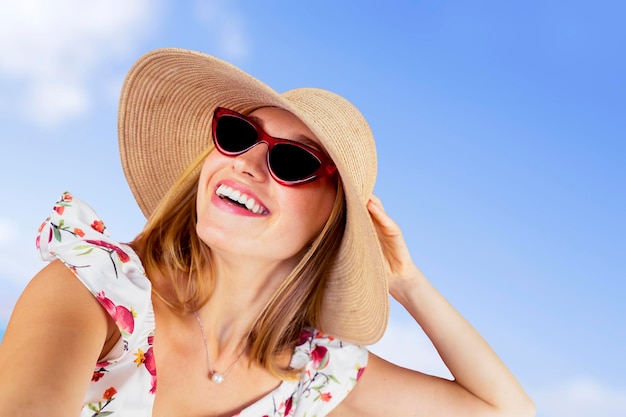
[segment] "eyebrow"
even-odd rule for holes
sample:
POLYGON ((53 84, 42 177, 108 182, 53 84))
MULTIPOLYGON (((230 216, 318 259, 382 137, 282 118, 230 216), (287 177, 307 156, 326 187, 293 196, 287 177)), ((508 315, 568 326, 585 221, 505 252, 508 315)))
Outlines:
POLYGON ((322 150, 320 146, 319 143, 308 137, 304 135, 299 135, 293 140, 296 140, 310 147, 319 151, 323 151, 322 150))
MULTIPOLYGON (((284 138, 278 138, 280 139, 287 140, 296 141, 312 148, 320 152, 324 152, 319 143, 309 137, 301 134, 292 139, 284 138)), ((262 124, 263 120, 255 116, 247 115, 247 117, 259 126, 267 134, 263 128, 262 124)))

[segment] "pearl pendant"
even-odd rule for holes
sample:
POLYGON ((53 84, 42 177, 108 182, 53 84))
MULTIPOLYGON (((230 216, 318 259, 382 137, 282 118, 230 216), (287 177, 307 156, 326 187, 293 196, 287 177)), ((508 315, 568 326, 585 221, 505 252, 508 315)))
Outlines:
POLYGON ((219 384, 220 384, 224 381, 224 377, 221 373, 215 372, 211 375, 211 379, 214 383, 219 384))

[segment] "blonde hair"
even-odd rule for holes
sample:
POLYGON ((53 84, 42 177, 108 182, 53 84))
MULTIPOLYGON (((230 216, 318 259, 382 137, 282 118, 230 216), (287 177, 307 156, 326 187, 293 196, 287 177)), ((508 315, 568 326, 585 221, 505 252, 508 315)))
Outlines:
MULTIPOLYGON (((172 310, 180 314, 186 314, 197 310, 209 300, 214 287, 214 278, 210 272, 210 249, 196 234, 196 198, 200 167, 207 155, 214 149, 211 145, 189 166, 162 200, 142 231, 131 244, 139 254, 150 278, 150 271, 159 271, 171 284, 175 295, 168 297, 155 292, 172 310)), ((341 181, 337 181, 337 191, 331 214, 318 236, 301 251, 298 264, 282 283, 250 330, 246 346, 250 360, 263 366, 271 373, 282 378, 293 378, 298 371, 280 366, 277 362, 279 354, 294 348, 302 330, 307 327, 319 328, 326 279, 342 239, 345 226, 345 200, 341 181)))

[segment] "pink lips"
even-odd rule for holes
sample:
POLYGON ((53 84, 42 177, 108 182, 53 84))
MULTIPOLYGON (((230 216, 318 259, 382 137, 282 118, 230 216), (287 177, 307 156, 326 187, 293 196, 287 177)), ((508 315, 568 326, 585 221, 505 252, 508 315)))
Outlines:
POLYGON ((269 214, 269 210, 262 204, 260 200, 253 192, 238 183, 226 180, 219 183, 216 188, 211 197, 211 203, 222 210, 239 215, 253 217, 264 216, 269 214), (239 202, 232 201, 237 198, 239 202))

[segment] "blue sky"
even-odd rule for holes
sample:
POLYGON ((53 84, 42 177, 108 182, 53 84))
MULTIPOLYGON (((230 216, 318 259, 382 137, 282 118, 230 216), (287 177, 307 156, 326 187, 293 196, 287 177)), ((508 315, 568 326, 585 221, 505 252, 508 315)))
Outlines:
MULTIPOLYGON (((15 300, 32 275, 43 266, 34 252, 34 234, 59 194, 67 189, 91 204, 119 240, 132 239, 144 222, 127 188, 117 157, 116 110, 121 81, 131 64, 146 51, 160 47, 180 47, 204 51, 234 63, 280 91, 305 86, 327 88, 345 96, 362 110, 376 133, 379 156, 379 175, 376 191, 403 230, 416 262, 446 297, 480 330, 536 400, 539 417, 626 416, 626 386, 623 381, 626 307, 626 53, 625 3, 614 1, 551 1, 499 2, 493 1, 301 2, 98 0, 90 1, 0 0, 0 140, 4 157, 0 169, 3 203, 0 207, 0 330, 6 323, 15 300)), ((394 304, 388 334, 372 349, 396 362, 444 376, 446 370, 414 322, 394 304)))

